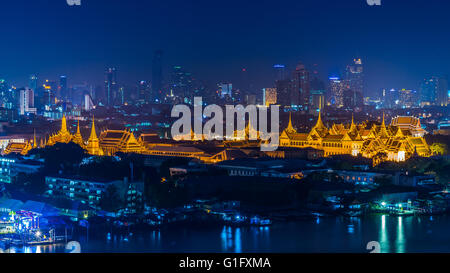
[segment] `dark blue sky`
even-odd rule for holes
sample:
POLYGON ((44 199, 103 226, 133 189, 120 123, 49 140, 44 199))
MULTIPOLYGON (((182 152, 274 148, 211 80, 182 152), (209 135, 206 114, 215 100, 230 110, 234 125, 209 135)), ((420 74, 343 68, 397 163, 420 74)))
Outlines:
POLYGON ((127 83, 143 79, 151 79, 151 62, 154 49, 163 49, 165 53, 164 60, 166 66, 181 65, 195 74, 197 78, 215 81, 238 81, 240 71, 243 67, 247 68, 253 82, 259 87, 271 85, 272 65, 276 63, 284 63, 292 69, 300 59, 308 66, 318 63, 323 78, 338 72, 356 55, 361 56, 366 63, 367 87, 371 91, 384 87, 418 88, 421 79, 426 75, 435 73, 450 74, 450 0, 382 0, 382 7, 369 7, 364 0, 191 0, 82 0, 82 7, 69 7, 64 0, 15 0, 2 2, 0 21, 0 76, 20 85, 26 84, 28 75, 35 72, 42 78, 54 78, 62 74, 68 74, 70 83, 86 81, 100 84, 103 79, 103 71, 106 66, 116 66, 119 70, 119 81, 127 83))

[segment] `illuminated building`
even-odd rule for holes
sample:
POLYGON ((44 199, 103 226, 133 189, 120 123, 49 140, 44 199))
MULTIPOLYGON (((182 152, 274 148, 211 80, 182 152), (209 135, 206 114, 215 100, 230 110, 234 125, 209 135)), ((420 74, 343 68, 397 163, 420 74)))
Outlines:
POLYGON ((103 153, 102 149, 100 149, 99 140, 96 133, 95 124, 95 118, 93 118, 91 129, 91 132, 86 149, 89 154, 94 155, 100 156, 104 154, 103 153))
POLYGON ((364 94, 364 68, 362 62, 362 60, 358 58, 359 59, 354 59, 352 64, 348 65, 346 71, 346 76, 345 80, 348 86, 348 89, 352 90, 359 93, 360 93, 362 97, 364 94))
POLYGON ((152 100, 156 100, 159 102, 163 100, 166 94, 162 94, 163 82, 163 72, 162 65, 163 51, 161 50, 157 50, 154 54, 152 62, 152 100))
POLYGON ((418 106, 418 99, 417 92, 414 90, 403 89, 399 90, 399 104, 400 104, 402 108, 412 108, 418 106))
POLYGON ((263 91, 263 99, 264 105, 269 106, 277 103, 277 89, 275 88, 264 88, 263 91))
POLYGON ((105 85, 106 105, 108 106, 112 106, 117 95, 117 72, 116 68, 107 68, 105 72, 105 85))
POLYGON ((106 130, 101 133, 99 139, 99 144, 105 155, 113 155, 119 152, 126 153, 141 153, 146 149, 143 145, 139 143, 132 132, 125 130, 106 130))
POLYGON ((430 105, 447 106, 448 102, 448 81, 446 77, 441 77, 433 76, 428 78, 424 79, 420 89, 420 101, 421 105, 430 105))
POLYGON ((417 123, 417 119, 411 117, 407 118, 403 117, 396 118, 390 126, 386 126, 384 117, 381 125, 374 125, 370 128, 368 123, 357 124, 352 120, 351 125, 337 124, 333 124, 332 128, 327 128, 322 121, 320 114, 317 123, 309 133, 299 133, 294 129, 291 116, 288 127, 283 131, 280 137, 280 146, 287 147, 307 148, 308 147, 323 150, 325 157, 336 155, 344 155, 346 154, 356 156, 361 155, 368 158, 374 158, 374 165, 384 161, 405 161, 416 153, 420 156, 426 157, 431 156, 431 152, 424 138, 419 136, 424 134, 420 127, 420 122, 417 123))
POLYGON ((19 95, 19 114, 23 116, 24 115, 28 113, 32 113, 36 114, 37 110, 34 106, 34 90, 27 88, 25 88, 20 90, 19 95))
POLYGON ((61 129, 57 134, 50 136, 48 142, 45 144, 48 146, 52 146, 57 143, 66 143, 66 144, 72 141, 73 137, 73 135, 68 131, 67 127, 67 123, 65 115, 63 115, 61 126, 61 129))
POLYGON ((345 82, 340 79, 341 78, 335 77, 330 77, 329 80, 329 91, 330 97, 328 100, 330 104, 338 108, 343 107, 344 103, 343 97, 345 88, 345 82))
POLYGON ((296 104, 304 109, 307 109, 309 105, 310 93, 310 79, 309 72, 302 63, 299 63, 293 73, 292 88, 292 93, 291 95, 294 102, 295 100, 296 104))
POLYGON ((273 66, 275 77, 275 81, 278 81, 285 80, 286 77, 285 72, 285 65, 281 64, 277 64, 273 66))

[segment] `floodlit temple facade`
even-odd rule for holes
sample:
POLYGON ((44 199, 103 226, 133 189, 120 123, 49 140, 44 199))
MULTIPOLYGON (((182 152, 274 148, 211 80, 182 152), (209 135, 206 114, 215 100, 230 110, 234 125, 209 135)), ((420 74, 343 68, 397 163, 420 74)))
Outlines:
POLYGON ((426 133, 421 126, 419 119, 412 117, 396 117, 388 127, 383 114, 383 120, 381 125, 374 125, 370 126, 368 122, 364 122, 360 124, 356 124, 353 119, 350 125, 340 124, 333 124, 331 128, 325 127, 320 113, 316 124, 309 133, 298 133, 293 126, 292 118, 290 118, 288 127, 281 133, 280 140, 280 146, 285 147, 308 148, 308 147, 323 150, 325 157, 336 155, 350 155, 357 156, 361 155, 364 157, 374 159, 374 166, 384 161, 391 161, 400 162, 408 159, 417 153, 419 156, 426 157, 431 156, 430 148, 423 137, 426 133))
MULTIPOLYGON (((353 121, 349 124, 333 124, 329 129, 323 122, 320 113, 317 122, 309 133, 300 133, 295 130, 291 115, 287 128, 280 135, 280 147, 284 147, 304 149, 309 148, 322 151, 325 158, 337 155, 345 155, 362 156, 368 158, 372 158, 375 165, 385 161, 393 161, 398 162, 405 161, 414 155, 428 157, 432 155, 431 151, 424 138, 426 131, 422 129, 419 119, 412 117, 397 117, 393 119, 390 125, 386 125, 384 115, 381 125, 365 122, 358 124, 353 121)), ((147 138, 151 139, 154 135, 143 134, 137 139, 132 132, 127 130, 104 130, 98 137, 95 127, 95 122, 93 118, 89 140, 84 141, 80 131, 79 122, 76 134, 71 134, 67 127, 66 117, 62 118, 60 131, 56 134, 51 135, 47 140, 41 140, 41 144, 37 145, 36 137, 31 141, 24 143, 10 143, 3 152, 4 154, 15 153, 25 155, 32 149, 39 147, 53 146, 57 143, 76 143, 90 154, 97 156, 111 156, 117 153, 135 153, 149 155, 197 158, 205 162, 213 163, 228 159, 217 160, 224 151, 242 148, 257 147, 261 144, 260 133, 248 124, 243 131, 235 131, 233 139, 226 139, 221 142, 223 149, 219 154, 209 154, 196 147, 195 143, 184 145, 147 141, 147 138), (257 137, 256 141, 249 141, 249 136, 257 137)), ((192 131, 190 135, 191 141, 204 141, 204 136, 196 136, 192 131)))

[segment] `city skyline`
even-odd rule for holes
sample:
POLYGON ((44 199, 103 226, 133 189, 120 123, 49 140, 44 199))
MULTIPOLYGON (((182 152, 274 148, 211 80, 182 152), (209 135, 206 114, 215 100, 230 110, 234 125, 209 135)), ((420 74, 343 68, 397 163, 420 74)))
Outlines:
POLYGON ((240 72, 245 67, 251 82, 259 89, 272 86, 273 64, 283 63, 292 71, 300 60, 310 69, 317 63, 320 77, 324 79, 344 73, 345 67, 354 57, 362 57, 366 70, 366 89, 371 96, 383 88, 404 88, 419 89, 422 80, 428 76, 449 74, 450 68, 445 59, 450 59, 445 46, 447 38, 438 36, 445 24, 444 16, 438 17, 444 11, 436 4, 449 5, 440 1, 409 1, 407 5, 400 1, 383 4, 382 8, 368 5, 363 1, 355 0, 336 3, 327 3, 330 9, 322 9, 323 1, 283 1, 278 5, 265 0, 256 6, 245 3, 232 2, 216 4, 217 12, 211 12, 210 4, 206 2, 184 3, 180 1, 170 1, 179 8, 172 11, 158 3, 142 3, 138 1, 125 5, 120 1, 83 1, 81 6, 68 6, 63 0, 50 4, 39 1, 27 3, 30 8, 25 11, 27 20, 21 21, 12 20, 11 16, 18 15, 21 1, 5 4, 10 12, 2 19, 5 33, 13 42, 3 44, 0 49, 4 54, 0 70, 0 76, 20 86, 27 86, 29 74, 38 74, 42 78, 56 78, 67 74, 72 83, 86 82, 96 85, 102 85, 103 77, 102 73, 106 67, 116 67, 120 74, 117 81, 127 84, 152 79, 152 64, 155 51, 160 49, 164 51, 163 66, 165 77, 170 73, 169 68, 176 65, 184 67, 199 78, 214 83, 225 81, 236 83, 240 81, 240 72), (420 11, 423 20, 430 19, 425 26, 422 20, 405 20, 417 16, 420 11), (60 24, 50 24, 56 18, 60 24), (46 46, 32 47, 29 43, 46 46), (358 18, 358 24, 351 23, 358 18), (396 23, 389 27, 390 21, 396 23))

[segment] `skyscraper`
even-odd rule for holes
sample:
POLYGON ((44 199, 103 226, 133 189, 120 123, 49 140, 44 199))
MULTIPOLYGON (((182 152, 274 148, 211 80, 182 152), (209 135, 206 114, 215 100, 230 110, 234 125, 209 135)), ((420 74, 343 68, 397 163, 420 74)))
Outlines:
POLYGON ((328 102, 333 106, 337 108, 343 107, 344 103, 343 99, 345 87, 345 82, 338 77, 330 77, 329 80, 329 93, 328 102))
POLYGON ((38 77, 35 75, 31 75, 29 81, 29 88, 35 91, 37 90, 38 84, 38 77))
POLYGON ((291 96, 292 101, 297 101, 296 105, 300 106, 303 110, 307 110, 309 105, 310 95, 310 83, 309 72, 300 61, 293 73, 292 86, 293 90, 291 96))
POLYGON ((105 96, 106 96, 105 100, 105 104, 108 106, 112 106, 114 105, 114 101, 117 95, 117 72, 116 68, 107 68, 105 72, 105 96))
POLYGON ((364 96, 364 71, 363 67, 362 60, 358 58, 359 59, 354 59, 352 64, 348 65, 346 70, 345 81, 347 82, 348 88, 354 91, 358 92, 364 96))
POLYGON ((138 94, 137 98, 140 103, 143 103, 150 102, 151 98, 151 88, 150 84, 146 81, 142 80, 144 81, 140 81, 138 85, 138 94))
POLYGON ((270 107, 268 106, 273 105, 277 103, 277 89, 275 88, 264 88, 263 91, 263 103, 264 105, 270 107))
POLYGON ((285 65, 281 64, 277 64, 273 66, 274 72, 275 83, 277 81, 278 81, 287 79, 286 78, 285 65))
POLYGON ((60 76, 60 82, 58 90, 59 91, 58 98, 63 98, 61 99, 67 100, 69 97, 67 85, 67 76, 60 76))
POLYGON ((189 103, 193 102, 193 81, 192 74, 184 69, 180 66, 175 66, 172 71, 170 89, 171 87, 171 93, 185 103, 189 103))
POLYGON ((437 104, 440 106, 447 106, 449 103, 449 98, 448 93, 449 95, 448 82, 448 78, 446 77, 441 77, 439 80, 437 96, 437 104))
POLYGON ((292 81, 289 79, 283 79, 285 80, 280 80, 275 82, 277 93, 277 103, 282 106, 287 107, 294 105, 296 104, 293 100, 291 95, 293 90, 292 87, 292 81))
POLYGON ((34 92, 32 89, 28 88, 23 88, 19 90, 19 113, 20 115, 24 115, 31 112, 36 114, 36 110, 34 107, 34 92))
POLYGON ((153 98, 151 100, 156 99, 159 101, 163 100, 165 96, 162 94, 163 82, 163 74, 162 65, 163 51, 161 50, 157 50, 154 54, 152 66, 152 93, 153 98))
POLYGON ((432 77, 425 78, 421 85, 420 92, 420 103, 423 107, 423 105, 433 105, 446 106, 448 103, 448 81, 446 77, 434 76, 430 76, 432 77))

